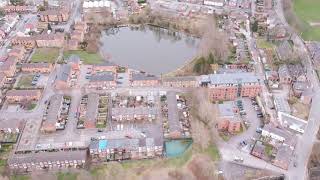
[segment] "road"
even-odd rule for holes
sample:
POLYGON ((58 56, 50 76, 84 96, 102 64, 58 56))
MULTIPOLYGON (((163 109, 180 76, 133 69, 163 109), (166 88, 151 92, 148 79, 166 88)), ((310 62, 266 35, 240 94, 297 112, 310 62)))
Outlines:
POLYGON ((297 163, 297 167, 293 167, 292 163, 288 171, 288 180, 296 180, 307 179, 308 177, 307 163, 312 150, 313 145, 316 140, 316 134, 318 130, 320 125, 320 120, 317 118, 320 117, 320 113, 319 109, 320 105, 320 90, 319 81, 314 71, 311 59, 309 55, 306 47, 302 38, 297 35, 287 22, 284 15, 282 4, 282 0, 278 0, 276 5, 275 10, 279 18, 283 24, 287 26, 292 33, 292 39, 299 53, 303 54, 304 59, 303 63, 307 70, 306 74, 309 81, 313 88, 314 94, 315 94, 312 100, 308 121, 307 128, 306 126, 305 133, 299 139, 296 148, 295 153, 297 156, 295 160, 297 163))

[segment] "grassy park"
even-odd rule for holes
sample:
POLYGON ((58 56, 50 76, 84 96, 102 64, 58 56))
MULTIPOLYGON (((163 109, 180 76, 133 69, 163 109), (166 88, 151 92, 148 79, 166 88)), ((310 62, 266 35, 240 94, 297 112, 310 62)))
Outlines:
POLYGON ((83 61, 84 64, 90 64, 88 65, 95 64, 99 64, 103 62, 103 60, 101 56, 99 54, 95 53, 89 53, 85 51, 80 50, 77 50, 73 51, 68 51, 64 52, 64 59, 66 59, 72 55, 72 54, 77 55, 80 57, 81 61, 83 61))
POLYGON ((31 88, 32 86, 32 82, 34 75, 22 75, 18 82, 16 87, 19 88, 31 88))
POLYGON ((37 48, 39 49, 35 49, 35 51, 31 58, 31 62, 34 63, 46 62, 47 63, 54 63, 58 57, 59 55, 59 49, 57 48, 37 48))
POLYGON ((293 0, 293 5, 295 14, 298 16, 301 21, 303 21, 304 26, 301 33, 302 37, 306 40, 315 40, 319 41, 320 39, 320 8, 319 10, 320 5, 320 1, 318 0, 293 0))

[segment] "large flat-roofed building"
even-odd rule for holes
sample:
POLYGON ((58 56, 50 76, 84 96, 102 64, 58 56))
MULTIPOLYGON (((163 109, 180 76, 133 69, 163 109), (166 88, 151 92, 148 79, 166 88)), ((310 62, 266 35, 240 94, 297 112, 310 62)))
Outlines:
POLYGON ((61 114, 60 112, 62 107, 63 99, 63 95, 58 94, 53 96, 52 96, 49 102, 50 104, 48 105, 47 114, 42 125, 42 126, 41 130, 44 132, 49 133, 47 132, 52 132, 56 131, 56 123, 57 123, 59 119, 61 114))
POLYGON ((251 73, 228 73, 226 74, 212 74, 205 76, 208 78, 201 78, 204 79, 208 79, 208 84, 209 92, 209 96, 210 100, 216 101, 221 100, 233 100, 237 98, 238 97, 254 97, 260 94, 261 90, 261 86, 258 77, 251 73))
POLYGON ((15 172, 29 172, 37 170, 58 169, 71 168, 75 168, 84 167, 85 164, 87 160, 87 151, 85 150, 80 150, 76 151, 70 151, 48 152, 43 152, 24 154, 14 154, 8 161, 8 165, 11 170, 15 172))
POLYGON ((41 91, 39 90, 9 90, 6 94, 6 99, 11 103, 17 103, 21 102, 25 100, 26 101, 36 101, 40 99, 41 95, 41 91))
POLYGON ((188 88, 191 87, 198 87, 199 85, 198 81, 196 76, 182 76, 180 77, 168 77, 162 78, 162 85, 168 87, 188 88))

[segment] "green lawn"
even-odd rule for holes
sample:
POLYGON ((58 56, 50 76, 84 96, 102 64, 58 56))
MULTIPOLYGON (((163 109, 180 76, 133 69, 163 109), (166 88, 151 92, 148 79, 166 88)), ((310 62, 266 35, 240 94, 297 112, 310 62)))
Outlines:
POLYGON ((320 40, 320 26, 312 26, 311 27, 310 22, 315 22, 320 23, 320 1, 318 0, 294 0, 294 10, 297 16, 303 21, 305 25, 304 29, 302 33, 302 37, 306 40, 320 40))
POLYGON ((58 57, 59 55, 59 49, 57 48, 37 48, 31 58, 31 62, 34 63, 45 62, 50 63, 54 63, 58 57))
POLYGON ((75 50, 77 51, 68 51, 64 52, 64 59, 66 59, 73 54, 78 55, 80 57, 81 61, 83 61, 84 64, 99 64, 103 63, 103 60, 101 56, 97 53, 89 53, 85 51, 79 50, 75 50))
POLYGON ((57 175, 57 179, 60 180, 76 180, 78 175, 79 174, 67 172, 58 172, 57 175))
POLYGON ((212 160, 215 161, 220 159, 220 156, 218 148, 214 145, 209 145, 209 147, 205 149, 204 153, 205 152, 208 156, 209 155, 212 160))
POLYGON ((22 75, 20 79, 17 84, 17 87, 20 88, 31 88, 32 86, 32 82, 34 75, 22 75))
POLYGON ((273 43, 266 41, 268 40, 262 39, 257 39, 257 44, 258 48, 265 49, 273 49, 274 48, 274 44, 271 44, 273 43))
POLYGON ((10 176, 10 180, 31 180, 31 177, 26 175, 12 175, 14 176, 10 176))

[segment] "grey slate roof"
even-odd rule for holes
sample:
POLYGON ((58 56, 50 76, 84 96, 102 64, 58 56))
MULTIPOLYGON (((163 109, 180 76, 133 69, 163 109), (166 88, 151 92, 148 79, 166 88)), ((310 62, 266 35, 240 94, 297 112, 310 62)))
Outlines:
POLYGON ((245 73, 239 72, 241 73, 236 73, 218 74, 209 74, 210 84, 214 85, 225 84, 234 84, 251 83, 258 83, 259 81, 257 77, 252 73, 245 73))
POLYGON ((65 152, 67 151, 53 152, 44 152, 25 154, 14 154, 8 161, 8 165, 17 163, 15 164, 32 163, 45 162, 52 161, 50 162, 58 161, 62 161, 69 160, 67 161, 82 160, 86 160, 87 154, 85 150, 81 150, 83 151, 71 151, 65 152))
POLYGON ((50 103, 47 116, 46 122, 50 122, 54 123, 57 122, 57 118, 61 107, 62 105, 63 99, 63 95, 57 94, 55 95, 53 95, 50 100, 50 103))
POLYGON ((133 81, 146 80, 158 80, 159 78, 155 76, 150 75, 141 73, 133 73, 132 75, 132 79, 133 81))
POLYGON ((111 72, 106 72, 97 74, 91 76, 90 81, 91 82, 97 82, 110 81, 114 81, 115 79, 115 75, 111 72))
POLYGON ((87 107, 86 116, 85 114, 86 120, 87 121, 96 121, 96 118, 98 113, 99 99, 99 95, 94 93, 90 93, 92 94, 88 94, 87 107))
POLYGON ((67 64, 63 64, 60 68, 58 73, 57 76, 57 80, 66 81, 68 81, 69 75, 70 77, 71 69, 71 65, 67 64))

